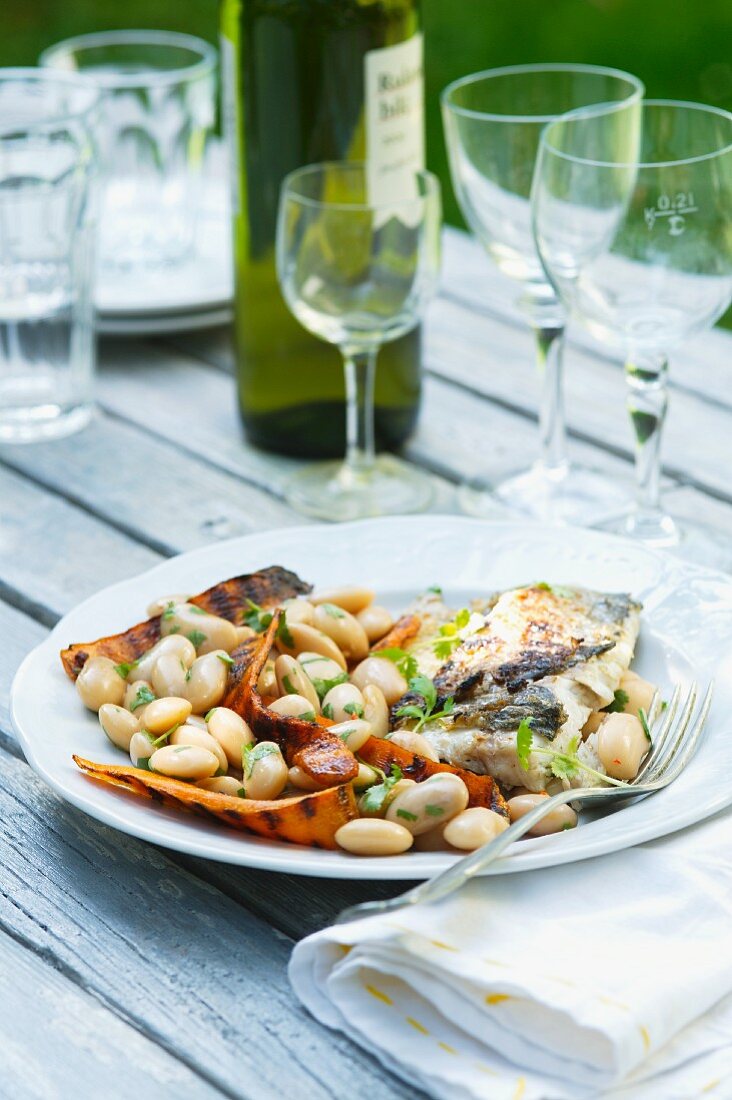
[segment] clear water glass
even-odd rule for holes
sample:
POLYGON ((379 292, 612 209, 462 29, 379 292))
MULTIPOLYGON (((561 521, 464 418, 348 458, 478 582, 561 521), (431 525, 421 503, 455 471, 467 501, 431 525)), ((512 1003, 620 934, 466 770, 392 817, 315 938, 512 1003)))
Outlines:
POLYGON ((539 406, 540 454, 535 464, 494 485, 481 475, 462 487, 460 500, 465 511, 480 516, 495 516, 498 506, 547 521, 588 523, 595 517, 617 510, 627 498, 620 486, 602 474, 568 463, 563 398, 562 359, 566 313, 542 268, 532 234, 530 196, 533 175, 542 129, 554 118, 570 110, 594 104, 639 102, 644 90, 640 80, 622 71, 588 65, 546 64, 507 67, 470 75, 449 85, 442 93, 443 118, 453 186, 465 220, 499 270, 518 284, 520 306, 535 335, 542 390, 539 406))
POLYGON ((726 568, 732 565, 730 541, 701 525, 678 521, 666 512, 660 500, 661 436, 668 403, 667 383, 669 355, 681 341, 712 326, 732 301, 732 113, 703 105, 650 99, 639 110, 579 112, 553 122, 545 131, 536 172, 533 201, 536 238, 542 261, 560 297, 597 338, 625 353, 628 406, 636 447, 637 501, 630 511, 603 526, 656 546, 676 548, 691 559, 726 568))
POLYGON ((215 120, 216 80, 216 50, 203 40, 183 34, 151 31, 115 31, 75 37, 52 46, 40 56, 40 65, 81 75, 100 90, 100 112, 96 133, 102 176, 99 252, 102 267, 125 270, 178 263, 189 255, 194 244, 200 199, 202 167, 215 120))
POLYGON ((422 510, 433 496, 430 478, 392 456, 374 454, 374 377, 379 347, 413 329, 436 290, 439 275, 441 210, 439 181, 428 171, 413 174, 410 196, 380 203, 369 202, 367 173, 364 164, 336 162, 309 166, 292 172, 282 183, 276 242, 278 276, 282 293, 292 313, 309 332, 339 347, 344 357, 347 409, 347 452, 343 463, 322 463, 302 470, 289 480, 285 490, 291 506, 306 514, 333 521, 422 510))
POLYGON ((95 229, 91 184, 95 167, 91 131, 97 93, 77 80, 35 69, 0 69, 0 441, 29 442, 62 436, 83 427, 91 417, 95 354, 92 293, 94 233, 95 229))

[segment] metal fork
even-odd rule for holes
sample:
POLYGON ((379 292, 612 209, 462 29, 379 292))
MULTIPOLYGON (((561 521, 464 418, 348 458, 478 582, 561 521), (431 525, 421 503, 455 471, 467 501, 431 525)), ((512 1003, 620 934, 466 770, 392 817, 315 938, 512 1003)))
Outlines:
MULTIPOLYGON (((432 903, 454 892, 496 860, 516 840, 528 832, 546 815, 559 806, 572 802, 594 806, 610 804, 626 799, 645 797, 668 786, 679 776, 696 751, 711 704, 713 684, 709 685, 701 703, 697 709, 698 688, 694 682, 682 702, 680 686, 676 688, 668 705, 656 718, 652 725, 653 745, 635 779, 623 786, 573 788, 557 793, 523 816, 497 837, 430 879, 394 898, 363 903, 344 910, 336 919, 335 924, 347 923, 371 915, 387 913, 420 903, 432 903)), ((652 714, 659 709, 654 704, 650 709, 652 714)))

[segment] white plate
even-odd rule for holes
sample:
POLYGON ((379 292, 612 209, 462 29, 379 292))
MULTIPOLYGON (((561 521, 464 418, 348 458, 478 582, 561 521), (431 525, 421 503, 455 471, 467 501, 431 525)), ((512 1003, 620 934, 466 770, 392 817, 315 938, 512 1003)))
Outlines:
POLYGON ((233 318, 233 310, 227 306, 219 309, 203 310, 199 312, 166 314, 137 317, 110 316, 97 318, 96 331, 103 335, 138 337, 142 336, 202 330, 230 323, 233 318))
POLYGON ((62 646, 121 630, 143 617, 147 602, 169 591, 198 591, 231 576, 279 562, 318 586, 360 582, 376 589, 379 601, 398 611, 429 584, 442 584, 448 601, 459 607, 477 594, 534 580, 583 585, 609 591, 629 591, 644 601, 645 608, 635 668, 669 692, 671 683, 716 678, 717 691, 705 739, 688 770, 669 789, 565 833, 518 842, 511 853, 490 868, 491 873, 510 872, 584 859, 667 834, 732 804, 732 786, 727 765, 732 707, 732 579, 638 547, 630 542, 595 532, 517 523, 490 524, 457 516, 427 516, 364 521, 356 524, 286 528, 216 544, 167 561, 147 573, 104 590, 74 609, 21 665, 12 688, 12 719, 28 761, 44 780, 64 798, 97 819, 137 837, 182 852, 235 864, 324 877, 398 879, 422 878, 439 871, 456 858, 444 853, 412 853, 386 858, 361 858, 338 852, 313 850, 246 836, 105 787, 83 776, 71 761, 72 751, 101 762, 127 759, 105 739, 94 716, 85 710, 62 669, 57 653, 62 646))

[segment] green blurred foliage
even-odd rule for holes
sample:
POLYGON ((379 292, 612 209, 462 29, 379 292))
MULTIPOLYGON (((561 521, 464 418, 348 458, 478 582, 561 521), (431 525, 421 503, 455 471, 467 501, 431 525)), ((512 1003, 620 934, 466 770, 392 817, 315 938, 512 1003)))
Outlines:
MULTIPOLYGON (((645 82, 649 96, 685 98, 732 108, 732 2, 728 0, 423 0, 426 41, 427 117, 429 163, 445 183, 445 212, 448 222, 462 223, 448 181, 439 110, 439 91, 454 78, 483 68, 534 61, 576 61, 617 66, 635 73, 645 82)), ((0 31, 0 65, 33 64, 42 48, 72 34, 122 27, 147 27, 182 30, 216 40, 218 15, 216 0, 72 0, 4 0, 0 31)))

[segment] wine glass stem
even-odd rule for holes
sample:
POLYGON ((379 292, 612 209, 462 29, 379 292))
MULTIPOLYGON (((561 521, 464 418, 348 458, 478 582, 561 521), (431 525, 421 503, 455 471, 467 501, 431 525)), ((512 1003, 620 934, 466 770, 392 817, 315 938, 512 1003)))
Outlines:
POLYGON ((628 390, 627 404, 635 439, 637 493, 635 511, 630 524, 639 533, 650 539, 672 535, 672 521, 663 512, 660 505, 661 450, 662 434, 668 403, 667 384, 668 362, 662 355, 630 355, 625 367, 628 390))
POLYGON ((560 479, 568 470, 563 393, 563 365, 564 325, 534 325, 537 354, 537 364, 542 380, 542 389, 539 412, 540 444, 541 448, 540 461, 546 473, 560 479))
POLYGON ((346 453, 343 475, 352 481, 361 480, 373 469, 375 458, 374 429, 374 382, 377 353, 375 349, 361 350, 343 349, 346 393, 346 453))

